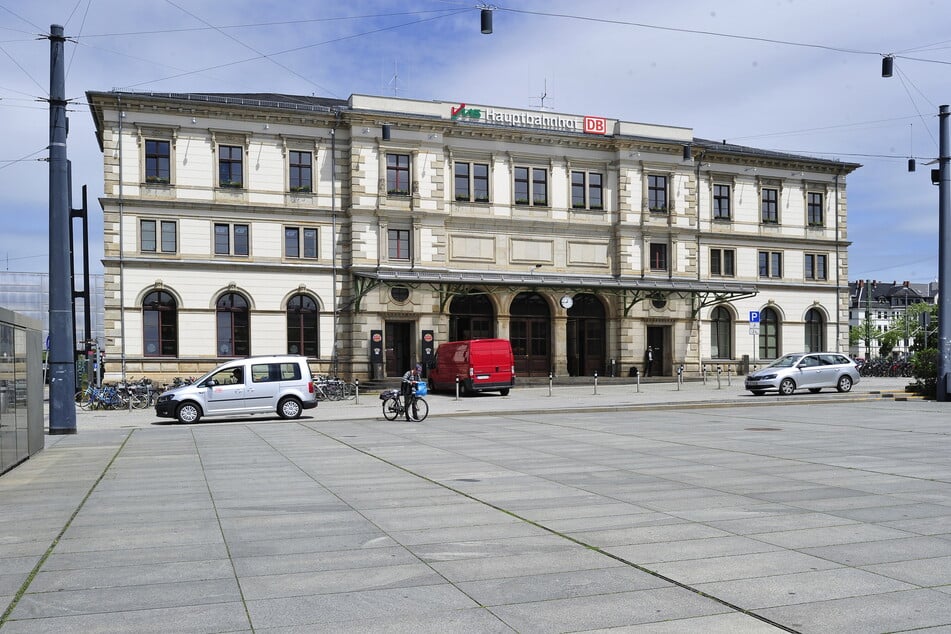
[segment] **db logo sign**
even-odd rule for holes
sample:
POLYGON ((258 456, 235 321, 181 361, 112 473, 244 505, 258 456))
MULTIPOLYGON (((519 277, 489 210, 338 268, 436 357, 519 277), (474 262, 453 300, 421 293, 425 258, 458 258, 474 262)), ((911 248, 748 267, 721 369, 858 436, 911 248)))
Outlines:
POLYGON ((599 117, 585 116, 583 120, 583 131, 587 134, 594 134, 603 135, 607 134, 607 123, 605 118, 599 117))

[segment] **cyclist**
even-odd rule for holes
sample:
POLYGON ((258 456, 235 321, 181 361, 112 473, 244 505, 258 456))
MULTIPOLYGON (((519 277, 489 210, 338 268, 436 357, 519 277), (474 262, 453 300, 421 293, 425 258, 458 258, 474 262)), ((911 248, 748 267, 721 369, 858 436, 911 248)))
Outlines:
POLYGON ((422 368, 421 364, 417 364, 409 369, 402 377, 401 390, 405 411, 406 421, 410 421, 410 407, 415 408, 415 394, 417 382, 421 380, 422 368))

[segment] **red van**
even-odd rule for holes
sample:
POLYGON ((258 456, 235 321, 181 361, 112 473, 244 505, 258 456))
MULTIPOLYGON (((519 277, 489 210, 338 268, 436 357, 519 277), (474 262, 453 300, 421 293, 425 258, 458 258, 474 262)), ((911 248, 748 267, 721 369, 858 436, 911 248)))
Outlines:
POLYGON ((443 343, 437 348, 435 364, 429 370, 428 382, 431 390, 455 390, 456 381, 458 377, 461 393, 466 394, 487 391, 499 391, 503 397, 508 395, 515 381, 514 360, 510 341, 503 339, 476 339, 443 343))

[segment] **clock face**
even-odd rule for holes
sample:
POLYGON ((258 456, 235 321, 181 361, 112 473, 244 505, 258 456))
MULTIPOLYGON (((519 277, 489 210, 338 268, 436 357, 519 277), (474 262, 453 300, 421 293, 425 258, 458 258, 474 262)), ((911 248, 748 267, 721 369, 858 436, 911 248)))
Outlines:
POLYGON ((565 295, 560 298, 560 303, 563 308, 568 309, 573 306, 573 300, 569 295, 565 295))

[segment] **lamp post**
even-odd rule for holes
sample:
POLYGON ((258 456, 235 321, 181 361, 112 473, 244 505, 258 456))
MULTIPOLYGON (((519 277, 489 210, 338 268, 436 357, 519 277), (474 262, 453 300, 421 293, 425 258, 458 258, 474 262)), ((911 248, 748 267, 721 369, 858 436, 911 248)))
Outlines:
POLYGON ((951 256, 947 253, 951 239, 951 185, 951 150, 949 140, 949 105, 941 105, 939 109, 939 255, 939 308, 938 315, 939 321, 937 377, 937 401, 949 401, 947 381, 948 373, 951 369, 951 256))

